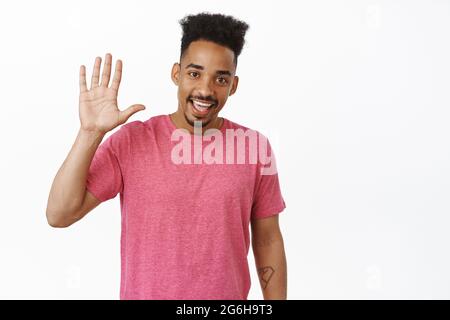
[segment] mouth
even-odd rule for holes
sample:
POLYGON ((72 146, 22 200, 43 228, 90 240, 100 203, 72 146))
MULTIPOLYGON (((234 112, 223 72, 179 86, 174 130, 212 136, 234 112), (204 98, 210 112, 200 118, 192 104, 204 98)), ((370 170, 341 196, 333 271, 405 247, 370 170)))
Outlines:
POLYGON ((203 116, 208 115, 209 113, 215 105, 215 103, 208 102, 196 100, 197 99, 189 99, 189 102, 191 106, 194 113, 203 116))

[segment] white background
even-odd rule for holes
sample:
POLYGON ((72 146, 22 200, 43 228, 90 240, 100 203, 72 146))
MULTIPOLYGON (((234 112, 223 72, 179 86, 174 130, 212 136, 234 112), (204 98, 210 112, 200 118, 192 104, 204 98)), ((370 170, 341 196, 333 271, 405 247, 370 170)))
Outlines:
MULTIPOLYGON (((148 108, 129 120, 146 120, 151 116, 176 111, 176 88, 170 80, 170 68, 178 60, 181 32, 178 20, 187 14, 205 11, 231 14, 249 23, 247 42, 239 59, 238 72, 240 81, 237 93, 229 99, 221 115, 268 135, 275 151, 281 184, 287 207, 280 217, 288 259, 288 299, 381 299, 450 298, 449 216, 450 58, 450 1, 444 1, 194 1, 0 1, 1 190, 0 241, 0 298, 115 299, 119 297, 120 263, 119 249, 120 231, 119 197, 101 204, 82 220, 67 229, 51 229, 45 220, 45 208, 52 180, 74 141, 78 128, 78 71, 81 64, 86 64, 89 79, 95 57, 110 52, 125 63, 118 105, 123 109, 134 103, 143 103, 148 108)), ((262 299, 251 250, 248 257, 253 276, 249 299, 262 299)))

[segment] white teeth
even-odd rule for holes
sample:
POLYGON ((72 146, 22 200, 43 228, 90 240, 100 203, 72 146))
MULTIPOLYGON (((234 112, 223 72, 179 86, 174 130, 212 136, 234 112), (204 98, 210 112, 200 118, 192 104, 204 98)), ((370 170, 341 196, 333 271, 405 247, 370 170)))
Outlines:
POLYGON ((200 102, 195 100, 192 100, 196 106, 201 107, 207 108, 213 105, 214 104, 209 104, 200 102))

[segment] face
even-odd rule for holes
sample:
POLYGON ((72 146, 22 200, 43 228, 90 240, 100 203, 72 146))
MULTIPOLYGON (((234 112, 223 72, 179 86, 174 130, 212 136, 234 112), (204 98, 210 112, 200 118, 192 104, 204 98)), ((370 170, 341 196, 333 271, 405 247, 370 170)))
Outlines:
POLYGON ((199 40, 191 43, 181 59, 180 63, 174 63, 172 70, 172 80, 178 87, 178 109, 175 115, 179 124, 192 132, 194 125, 194 121, 201 121, 203 130, 214 126, 218 120, 218 114, 225 104, 228 97, 236 91, 238 82, 238 78, 235 74, 234 55, 233 51, 228 48, 209 41, 199 40))

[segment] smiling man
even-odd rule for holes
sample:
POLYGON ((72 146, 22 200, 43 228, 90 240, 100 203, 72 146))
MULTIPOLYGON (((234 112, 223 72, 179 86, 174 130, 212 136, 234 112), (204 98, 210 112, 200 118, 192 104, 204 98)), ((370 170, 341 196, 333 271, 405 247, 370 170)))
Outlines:
POLYGON ((85 66, 80 66, 80 97, 79 102, 80 128, 74 144, 54 179, 49 196, 46 214, 49 224, 54 227, 69 227, 101 203, 120 195, 122 221, 121 242, 121 299, 247 299, 250 286, 250 276, 247 257, 251 243, 264 299, 287 299, 287 271, 283 240, 278 221, 278 214, 285 209, 275 165, 275 159, 268 140, 258 132, 219 116, 229 97, 235 93, 238 86, 237 65, 248 26, 245 22, 220 14, 201 13, 187 16, 180 21, 183 32, 180 60, 172 66, 171 77, 178 90, 178 107, 174 113, 154 116, 145 121, 133 121, 125 124, 129 117, 146 107, 137 103, 122 111, 117 107, 117 96, 122 74, 122 61, 116 61, 114 76, 111 83, 112 56, 107 53, 100 82, 101 57, 95 59, 90 88, 87 88, 85 66), (180 142, 185 146, 179 150, 182 156, 211 154, 213 161, 188 163, 173 160, 180 142), (120 125, 119 129, 102 142, 105 134, 120 125), (202 144, 196 143, 200 137, 202 144), (226 145, 218 142, 227 141, 226 145))
POLYGON ((179 106, 177 112, 170 115, 176 125, 185 128, 192 130, 194 126, 194 121, 199 121, 204 129, 216 127, 220 127, 222 120, 218 118, 218 114, 225 104, 228 97, 236 91, 238 81, 238 77, 234 75, 235 71, 234 58, 234 54, 232 50, 223 46, 210 41, 200 40, 196 40, 191 43, 189 47, 185 49, 184 55, 180 59, 181 63, 175 63, 172 70, 172 78, 174 82, 179 88, 178 93, 179 106))

